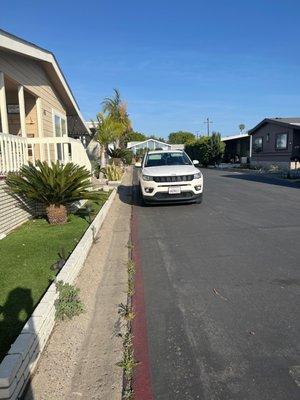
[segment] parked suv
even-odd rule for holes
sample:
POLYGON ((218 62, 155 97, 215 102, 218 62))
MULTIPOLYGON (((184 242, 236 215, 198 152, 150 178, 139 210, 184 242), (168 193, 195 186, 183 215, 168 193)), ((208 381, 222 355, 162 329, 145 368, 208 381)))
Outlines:
POLYGON ((147 152, 144 157, 142 163, 136 163, 136 167, 140 167, 139 174, 139 183, 142 197, 145 203, 156 202, 194 202, 201 203, 203 191, 203 176, 200 170, 195 166, 200 163, 196 160, 192 161, 184 151, 157 150, 147 152))

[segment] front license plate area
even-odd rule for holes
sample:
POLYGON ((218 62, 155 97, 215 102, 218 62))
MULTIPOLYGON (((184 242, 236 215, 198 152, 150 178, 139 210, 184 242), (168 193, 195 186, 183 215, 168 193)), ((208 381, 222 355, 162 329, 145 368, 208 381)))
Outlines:
POLYGON ((168 189, 169 194, 180 194, 181 192, 181 187, 169 187, 169 191, 168 189))

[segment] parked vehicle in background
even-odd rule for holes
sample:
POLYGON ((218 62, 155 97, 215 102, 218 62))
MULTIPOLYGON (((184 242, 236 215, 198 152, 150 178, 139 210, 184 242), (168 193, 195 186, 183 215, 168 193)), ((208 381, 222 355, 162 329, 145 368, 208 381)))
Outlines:
POLYGON ((151 151, 146 153, 141 163, 136 163, 136 167, 140 167, 139 174, 139 183, 141 195, 144 203, 175 202, 192 202, 201 203, 203 194, 203 176, 200 170, 195 166, 200 163, 196 160, 192 161, 184 151, 156 150, 158 151, 151 151))

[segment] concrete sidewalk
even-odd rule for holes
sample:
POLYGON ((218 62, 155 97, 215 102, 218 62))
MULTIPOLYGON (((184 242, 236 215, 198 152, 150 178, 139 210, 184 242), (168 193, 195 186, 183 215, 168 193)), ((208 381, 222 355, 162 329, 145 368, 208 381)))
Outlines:
POLYGON ((122 369, 115 364, 122 359, 122 339, 116 335, 120 332, 117 305, 122 302, 126 303, 127 277, 126 263, 128 259, 128 250, 127 245, 130 235, 130 228, 131 208, 130 203, 132 175, 130 170, 124 178, 122 189, 122 199, 127 197, 130 201, 122 202, 117 195, 87 259, 76 284, 81 290, 80 295, 86 307, 86 312, 70 321, 59 322, 56 326, 25 396, 25 400, 82 399, 120 400, 122 389, 122 369))

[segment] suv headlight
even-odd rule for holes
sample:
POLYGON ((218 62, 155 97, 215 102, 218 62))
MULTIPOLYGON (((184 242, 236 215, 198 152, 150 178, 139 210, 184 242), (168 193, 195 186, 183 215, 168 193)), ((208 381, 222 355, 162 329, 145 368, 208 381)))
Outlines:
POLYGON ((152 179, 152 177, 147 175, 144 175, 143 173, 142 178, 144 181, 151 181, 152 179))
POLYGON ((199 173, 194 174, 194 179, 200 179, 202 175, 201 172, 197 172, 199 173))

